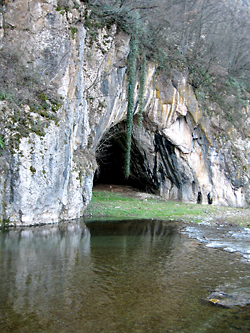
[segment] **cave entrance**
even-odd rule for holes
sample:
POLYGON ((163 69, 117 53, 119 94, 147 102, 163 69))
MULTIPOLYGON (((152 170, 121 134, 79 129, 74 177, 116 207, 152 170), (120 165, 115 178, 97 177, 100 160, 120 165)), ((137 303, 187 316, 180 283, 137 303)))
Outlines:
POLYGON ((140 191, 151 193, 158 193, 158 189, 154 182, 154 178, 150 169, 148 161, 145 159, 145 155, 142 150, 137 141, 132 137, 131 150, 131 174, 129 178, 125 180, 124 173, 126 142, 126 133, 125 129, 126 127, 124 123, 121 123, 111 128, 103 137, 96 150, 96 156, 98 167, 94 179, 94 186, 104 184, 123 185, 130 186, 140 191))

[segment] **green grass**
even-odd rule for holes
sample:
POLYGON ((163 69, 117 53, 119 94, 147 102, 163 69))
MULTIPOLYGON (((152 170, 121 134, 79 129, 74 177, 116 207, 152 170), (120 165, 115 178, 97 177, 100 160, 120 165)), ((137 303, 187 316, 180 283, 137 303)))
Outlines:
POLYGON ((144 199, 132 197, 117 193, 113 193, 108 191, 93 191, 93 197, 88 207, 85 212, 85 217, 91 217, 91 219, 121 220, 128 219, 151 219, 174 220, 180 220, 198 222, 204 221, 213 222, 225 222, 243 225, 249 225, 250 217, 250 212, 246 209, 239 209, 227 207, 220 207, 212 205, 205 205, 177 202, 165 201, 159 197, 155 197, 144 199))

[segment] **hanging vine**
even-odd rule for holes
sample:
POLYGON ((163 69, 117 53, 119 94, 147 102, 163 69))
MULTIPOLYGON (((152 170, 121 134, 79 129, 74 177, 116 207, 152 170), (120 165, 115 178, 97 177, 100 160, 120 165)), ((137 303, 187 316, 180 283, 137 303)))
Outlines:
POLYGON ((140 130, 142 127, 143 111, 144 93, 146 77, 146 58, 145 54, 143 54, 142 63, 140 67, 139 88, 139 104, 138 119, 138 123, 140 130))
POLYGON ((134 102, 134 98, 136 71, 137 48, 137 41, 134 35, 133 34, 130 40, 130 50, 128 62, 128 95, 127 118, 127 122, 126 145, 125 168, 125 178, 128 178, 130 174, 130 166, 131 144, 132 132, 133 122, 134 102))

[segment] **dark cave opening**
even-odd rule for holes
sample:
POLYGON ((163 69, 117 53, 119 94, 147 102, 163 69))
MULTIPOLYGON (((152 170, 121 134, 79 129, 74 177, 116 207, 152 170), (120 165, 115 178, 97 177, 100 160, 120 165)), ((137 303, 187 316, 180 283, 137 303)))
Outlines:
POLYGON ((132 136, 131 153, 131 175, 127 180, 124 176, 125 153, 126 145, 126 134, 123 124, 118 124, 112 128, 104 135, 97 148, 96 153, 96 157, 98 165, 98 168, 95 174, 94 181, 94 186, 104 184, 123 185, 130 186, 140 191, 151 193, 157 193, 157 187, 154 182, 150 169, 147 165, 148 161, 146 160, 144 155, 134 138, 132 136))

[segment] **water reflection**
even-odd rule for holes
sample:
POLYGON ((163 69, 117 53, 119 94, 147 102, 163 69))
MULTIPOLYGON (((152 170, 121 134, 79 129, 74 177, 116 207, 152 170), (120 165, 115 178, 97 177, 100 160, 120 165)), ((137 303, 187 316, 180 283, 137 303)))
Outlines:
POLYGON ((12 230, 1 234, 0 243, 0 264, 2 268, 0 275, 1 279, 1 295, 5 294, 8 289, 8 296, 13 303, 13 308, 15 312, 22 314, 24 311, 29 313, 35 311, 42 314, 50 311, 49 307, 44 307, 44 304, 48 303, 52 297, 59 294, 66 296, 68 283, 67 278, 71 273, 74 268, 76 260, 83 260, 86 272, 89 268, 90 242, 90 233, 88 229, 85 225, 62 224, 59 227, 55 226, 34 228, 17 231, 12 230))
MULTIPOLYGON (((11 230, 0 233, 0 331, 7 332, 160 332, 213 332, 215 327, 217 332, 231 332, 235 320, 227 311, 225 323, 223 310, 203 305, 200 300, 206 296, 209 290, 221 284, 225 285, 241 279, 243 288, 248 285, 249 267, 229 253, 202 247, 199 242, 180 233, 178 225, 173 223, 156 221, 95 222, 86 224, 82 221, 75 223, 69 223, 25 229, 11 230)), ((241 320, 237 325, 244 328, 241 320)))

